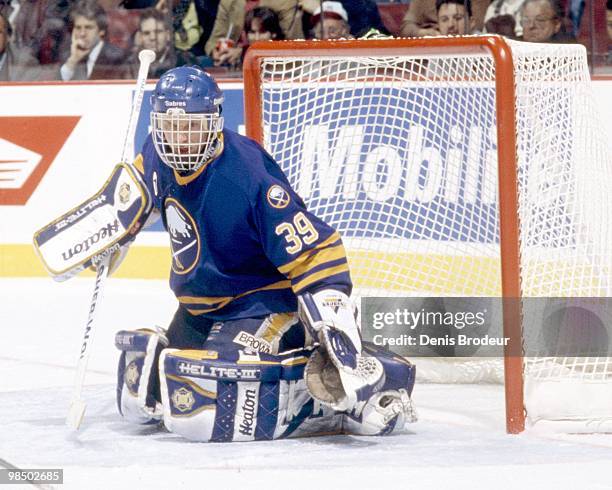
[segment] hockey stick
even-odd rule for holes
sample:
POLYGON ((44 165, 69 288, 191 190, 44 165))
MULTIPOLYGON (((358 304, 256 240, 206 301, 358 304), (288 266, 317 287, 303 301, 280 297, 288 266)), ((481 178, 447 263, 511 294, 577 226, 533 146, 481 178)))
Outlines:
MULTIPOLYGON (((66 425, 73 430, 78 430, 82 422, 86 409, 86 405, 82 399, 82 394, 88 360, 90 355, 93 338, 96 314, 98 304, 101 299, 111 260, 112 253, 105 253, 97 265, 97 272, 95 286, 90 305, 89 312, 82 343, 79 358, 77 364, 73 391, 70 406, 66 420, 66 425)), ((136 85, 136 89, 122 151, 121 161, 125 162, 133 153, 132 146, 139 114, 144 94, 146 82, 150 64, 155 60, 155 53, 151 50, 142 50, 139 54, 140 65, 136 85)))

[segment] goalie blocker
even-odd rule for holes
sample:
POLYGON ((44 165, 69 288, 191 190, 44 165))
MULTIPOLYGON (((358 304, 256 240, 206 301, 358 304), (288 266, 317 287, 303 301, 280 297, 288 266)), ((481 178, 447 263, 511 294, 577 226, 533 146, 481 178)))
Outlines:
POLYGON ((133 240, 151 213, 152 203, 149 193, 137 171, 129 164, 119 163, 99 192, 89 199, 56 219, 39 230, 34 235, 34 247, 41 258, 45 267, 55 280, 63 281, 96 264, 102 257, 109 253, 116 254, 133 240))

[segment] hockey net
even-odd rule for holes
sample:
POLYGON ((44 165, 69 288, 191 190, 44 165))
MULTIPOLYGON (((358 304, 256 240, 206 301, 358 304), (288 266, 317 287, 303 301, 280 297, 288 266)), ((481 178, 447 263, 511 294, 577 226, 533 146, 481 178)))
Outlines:
MULTIPOLYGON (((552 45, 511 42, 490 36, 482 37, 360 41, 268 43, 250 50, 245 63, 245 92, 248 134, 259 140, 278 161, 309 209, 340 231, 346 246, 358 296, 403 296, 587 298, 612 296, 612 215, 612 163, 602 127, 596 122, 584 47, 577 45, 552 45)), ((607 431, 612 429, 612 363, 607 356, 560 356, 505 358, 508 431, 522 431, 523 405, 530 423, 554 424, 565 431, 607 431)), ((502 362, 494 359, 471 359, 442 363, 424 359, 416 363, 421 380, 444 382, 503 382, 502 362)), ((516 342, 524 343, 521 321, 504 326, 516 342)))

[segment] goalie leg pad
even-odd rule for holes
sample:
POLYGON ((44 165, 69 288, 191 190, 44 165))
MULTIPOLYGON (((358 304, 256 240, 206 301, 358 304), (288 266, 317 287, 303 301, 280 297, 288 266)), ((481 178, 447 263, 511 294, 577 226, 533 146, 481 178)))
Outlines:
POLYGON ((345 415, 343 429, 345 433, 356 435, 388 435, 392 433, 401 431, 406 423, 416 422, 416 413, 410 397, 405 389, 378 392, 373 395, 358 410, 345 415))
POLYGON ((305 364, 312 351, 305 350, 283 355, 275 355, 240 351, 220 353, 216 351, 164 349, 159 364, 164 418, 164 422, 168 430, 192 440, 207 442, 217 442, 267 440, 340 430, 343 416, 326 407, 322 407, 309 396, 303 378, 305 364))
POLYGON ((127 420, 134 423, 142 424, 157 423, 162 417, 162 406, 156 399, 154 391, 157 384, 157 360, 162 349, 168 345, 164 330, 159 328, 155 330, 144 329, 133 331, 121 331, 116 334, 115 345, 121 352, 118 368, 117 403, 120 414, 127 420))
POLYGON ((385 435, 401 431, 406 423, 416 422, 417 416, 411 397, 415 380, 415 366, 405 359, 385 350, 380 349, 373 344, 364 341, 364 352, 373 357, 377 358, 383 367, 385 374, 384 382, 380 387, 378 391, 370 395, 365 401, 357 403, 353 410, 347 412, 344 421, 344 431, 356 435, 385 435))

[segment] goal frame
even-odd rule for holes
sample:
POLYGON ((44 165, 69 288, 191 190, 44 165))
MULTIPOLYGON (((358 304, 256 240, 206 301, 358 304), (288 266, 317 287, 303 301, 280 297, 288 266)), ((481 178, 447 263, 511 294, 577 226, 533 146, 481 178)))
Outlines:
POLYGON ((265 58, 300 57, 310 56, 320 58, 391 56, 409 55, 414 56, 487 54, 493 58, 495 70, 495 99, 497 135, 501 276, 503 315, 503 333, 509 340, 504 349, 504 375, 506 422, 507 433, 516 434, 522 432, 525 427, 522 332, 520 300, 521 295, 518 202, 518 178, 514 65, 511 49, 501 36, 481 36, 353 40, 281 41, 256 42, 247 50, 243 66, 246 135, 264 145, 262 118, 261 60, 265 58))

